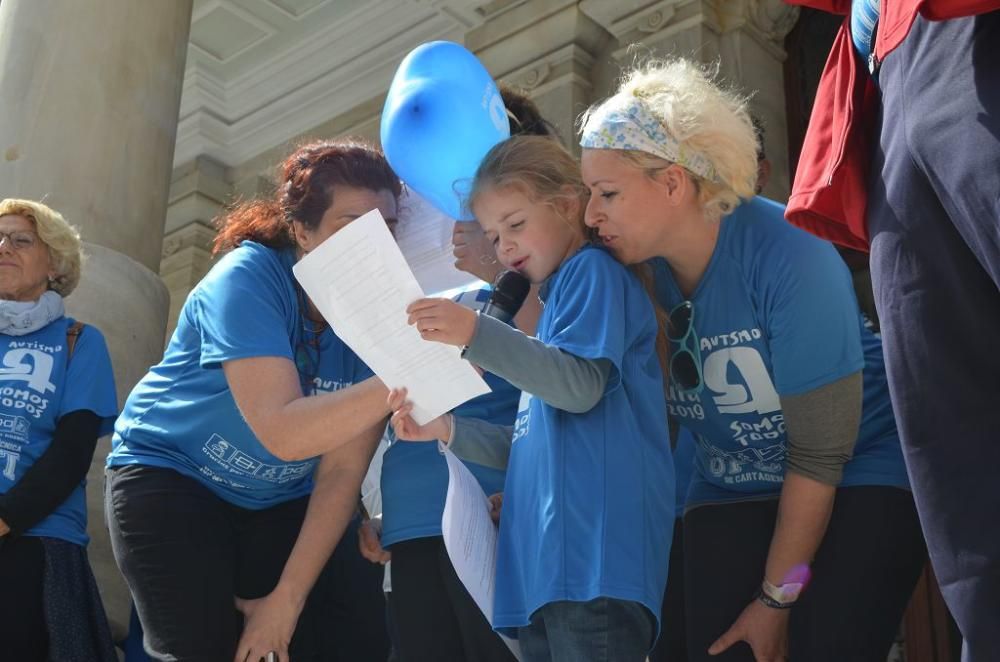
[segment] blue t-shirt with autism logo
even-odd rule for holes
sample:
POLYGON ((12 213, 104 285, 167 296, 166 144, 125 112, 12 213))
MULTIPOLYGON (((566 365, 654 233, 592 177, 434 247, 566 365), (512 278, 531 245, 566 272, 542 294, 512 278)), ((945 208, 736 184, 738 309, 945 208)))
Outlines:
POLYGON ((603 596, 642 603, 659 620, 674 522, 675 499, 674 476, 663 396, 663 379, 655 348, 657 325, 651 302, 637 278, 601 248, 587 246, 563 263, 543 286, 544 309, 536 331, 539 340, 585 359, 607 359, 613 366, 603 398, 588 413, 568 413, 526 394, 517 420, 506 485, 499 540, 493 627, 508 632, 527 623, 537 608, 555 601, 586 601, 603 596))
MULTIPOLYGON (((381 484, 383 511, 382 545, 386 547, 407 540, 441 535, 441 522, 448 484, 447 464, 436 443, 411 442, 394 439, 383 457, 381 484)), ((501 378, 486 372, 483 377, 492 391, 461 405, 453 411, 456 416, 481 419, 496 424, 510 426, 514 423, 520 391, 501 378)), ((506 472, 471 462, 464 462, 488 495, 503 491, 506 472)), ((491 290, 487 287, 461 293, 455 301, 477 310, 488 300, 491 290)))
POLYGON ((227 502, 250 509, 261 509, 311 493, 312 473, 320 458, 289 462, 277 458, 262 445, 239 412, 221 367, 225 361, 254 357, 282 357, 296 362, 299 370, 314 381, 305 388, 313 393, 332 391, 348 387, 371 376, 371 370, 327 327, 315 338, 305 325, 292 272, 294 256, 291 250, 279 251, 246 241, 223 258, 188 296, 162 361, 152 368, 132 391, 117 422, 108 466, 136 464, 167 468, 198 480, 227 502))
MULTIPOLYGON (((760 196, 742 204, 721 223, 718 241, 706 271, 693 294, 693 323, 700 348, 704 387, 699 393, 681 393, 672 382, 668 390, 669 413, 697 436, 696 469, 686 505, 779 494, 783 482, 787 442, 780 396, 803 394, 863 369, 864 395, 862 421, 852 460, 845 467, 842 485, 887 485, 908 488, 908 484, 889 398, 879 340, 866 327, 857 307, 849 272, 832 245, 784 222, 782 206, 760 196)), ((668 312, 684 300, 665 261, 659 258, 652 260, 659 302, 668 312)))
MULTIPOLYGON (((74 321, 62 316, 38 331, 21 336, 0 335, 0 493, 5 493, 18 483, 51 445, 57 424, 61 417, 74 411, 89 410, 100 418, 99 436, 110 433, 117 411, 117 399, 111 362, 103 335, 96 327, 85 326, 78 337, 71 359, 68 360, 67 331, 74 321)), ((80 545, 88 543, 85 492, 86 481, 82 480, 65 501, 43 520, 28 530, 24 535, 56 538, 80 545)))
POLYGON ((683 516, 692 475, 694 471, 695 451, 695 441, 691 432, 683 427, 679 427, 677 441, 673 453, 675 471, 676 517, 683 516))

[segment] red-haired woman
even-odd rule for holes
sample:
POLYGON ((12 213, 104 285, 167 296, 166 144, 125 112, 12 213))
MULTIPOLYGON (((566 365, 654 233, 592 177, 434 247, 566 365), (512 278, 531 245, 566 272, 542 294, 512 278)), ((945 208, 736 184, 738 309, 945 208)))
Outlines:
POLYGON ((385 659, 387 648, 381 590, 381 568, 362 561, 352 531, 338 547, 346 529, 354 527, 361 481, 387 420, 386 388, 324 321, 292 276, 294 262, 356 218, 377 207, 393 228, 401 185, 379 150, 358 142, 321 142, 302 147, 284 161, 275 198, 242 204, 222 219, 215 249, 228 252, 189 295, 163 359, 134 388, 116 425, 107 479, 106 506, 115 556, 132 591, 145 634, 145 647, 155 660, 256 661, 273 653, 283 660, 357 660, 385 659))

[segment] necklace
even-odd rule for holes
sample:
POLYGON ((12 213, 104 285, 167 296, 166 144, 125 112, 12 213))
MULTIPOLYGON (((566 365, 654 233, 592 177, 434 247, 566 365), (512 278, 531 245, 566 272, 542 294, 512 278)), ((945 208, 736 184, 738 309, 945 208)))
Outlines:
POLYGON ((315 393, 315 382, 318 375, 321 358, 321 336, 328 326, 325 320, 317 321, 309 317, 304 293, 300 287, 296 285, 297 294, 303 331, 295 347, 295 362, 304 395, 311 395, 315 393))
POLYGON ((321 334, 328 326, 325 320, 315 320, 304 314, 302 316, 302 327, 304 331, 317 335, 321 334))

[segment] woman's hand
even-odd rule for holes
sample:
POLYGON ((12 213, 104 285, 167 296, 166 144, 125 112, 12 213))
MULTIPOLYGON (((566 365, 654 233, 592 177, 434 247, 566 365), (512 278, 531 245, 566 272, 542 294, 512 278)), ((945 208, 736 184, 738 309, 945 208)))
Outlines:
POLYGON ((289 662, 288 647, 296 626, 303 604, 287 594, 280 583, 271 594, 259 599, 247 600, 236 597, 235 602, 237 609, 244 614, 244 628, 237 650, 234 662, 257 662, 272 652, 276 653, 280 662, 289 662))
POLYGON ((450 438, 453 422, 451 414, 446 414, 436 418, 425 425, 419 425, 412 419, 411 414, 413 407, 412 403, 406 400, 407 390, 403 388, 391 390, 388 400, 388 406, 393 413, 390 422, 398 439, 409 441, 446 441, 450 438))
POLYGON ((789 609, 777 609, 766 606, 755 598, 743 611, 731 627, 708 648, 709 655, 718 655, 740 641, 744 641, 750 645, 756 662, 784 662, 787 658, 787 634, 789 613, 789 609))
POLYGON ((489 496, 488 498, 490 505, 490 517, 495 524, 499 525, 503 501, 503 491, 489 496))
MULTIPOLYGON (((763 577, 771 579, 772 583, 803 582, 808 579, 808 559, 813 558, 825 533, 833 507, 836 488, 789 470, 785 474, 775 528, 763 577)), ((755 598, 743 611, 734 623, 709 649, 710 654, 719 654, 738 641, 746 641, 751 647, 757 662, 783 661, 787 656, 788 609, 776 609, 767 606, 755 598)))
POLYGON ((4 536, 10 531, 9 527, 3 519, 0 519, 0 537, 4 536))
POLYGON ((419 299, 408 306, 407 311, 409 315, 408 323, 416 326, 423 339, 459 346, 467 346, 471 341, 476 330, 477 314, 472 310, 448 299, 438 298, 419 299))
POLYGON ((382 526, 382 521, 381 516, 363 520, 358 530, 359 538, 359 548, 362 556, 371 562, 384 565, 391 560, 391 553, 383 548, 381 544, 382 526))
POLYGON ((455 267, 460 270, 471 274, 488 283, 493 283, 502 269, 497 259, 496 253, 492 243, 486 237, 482 229, 477 222, 459 221, 454 224, 452 236, 453 254, 455 258, 455 267))

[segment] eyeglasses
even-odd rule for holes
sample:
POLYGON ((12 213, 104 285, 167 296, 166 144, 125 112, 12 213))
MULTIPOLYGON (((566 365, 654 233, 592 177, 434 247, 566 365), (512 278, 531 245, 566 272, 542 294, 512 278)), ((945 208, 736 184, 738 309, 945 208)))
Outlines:
POLYGON ((17 251, 21 251, 30 249, 36 244, 36 234, 29 231, 15 231, 8 233, 0 232, 0 246, 5 240, 11 248, 17 251))
POLYGON ((694 310, 692 301, 684 301, 669 312, 669 327, 667 331, 668 340, 673 344, 669 367, 670 376, 682 393, 696 393, 701 391, 703 387, 702 363, 698 338, 694 328, 694 310))

